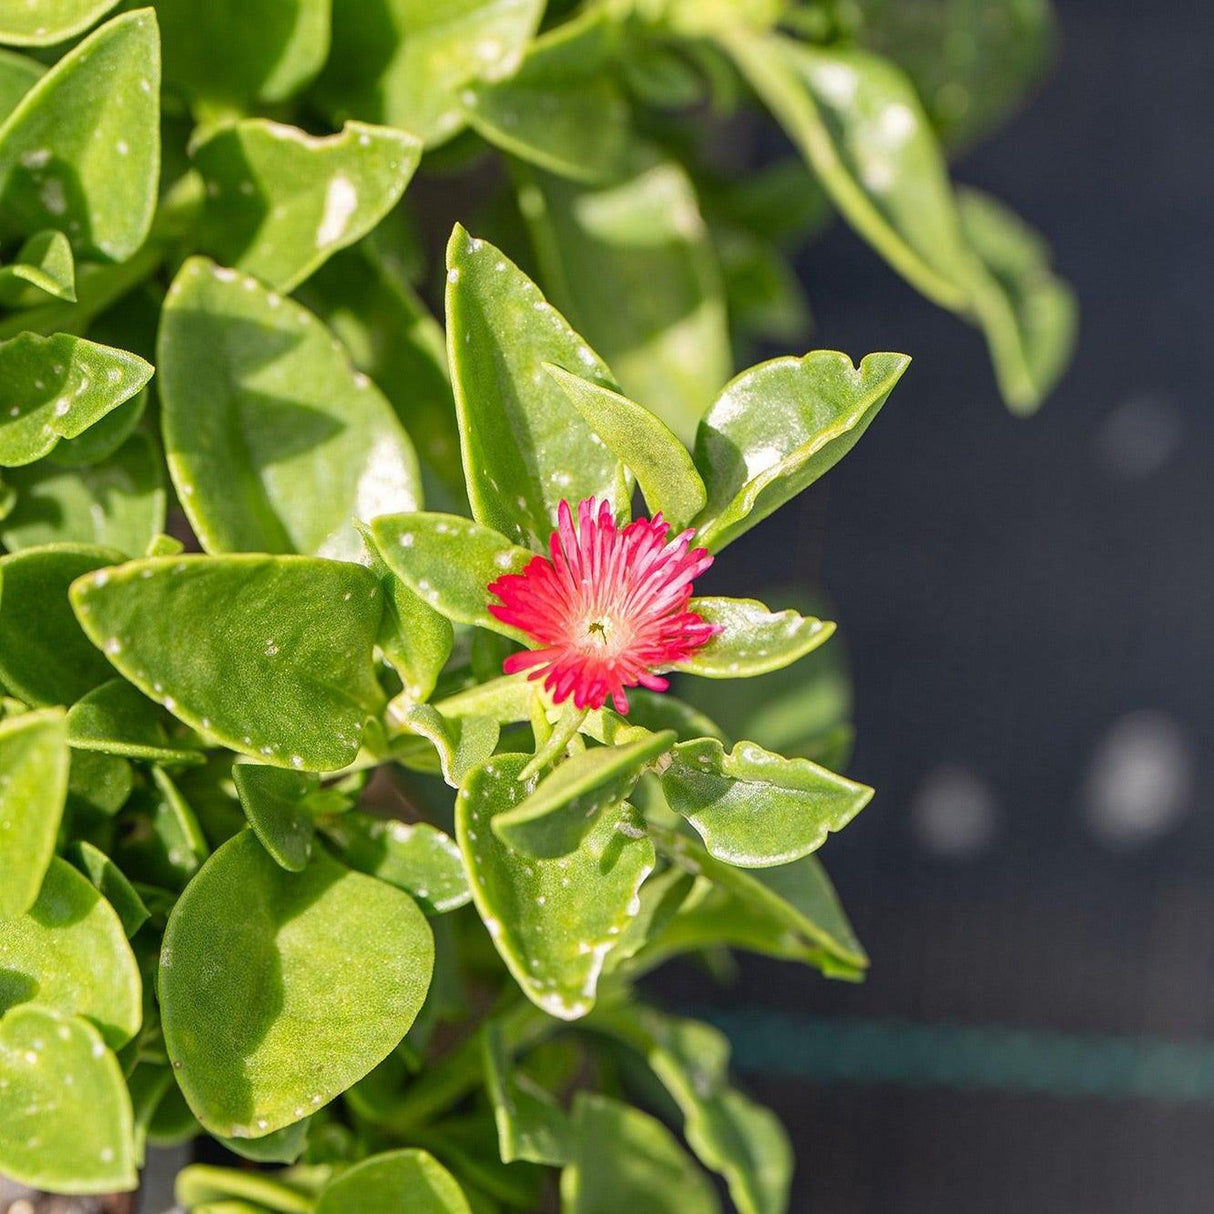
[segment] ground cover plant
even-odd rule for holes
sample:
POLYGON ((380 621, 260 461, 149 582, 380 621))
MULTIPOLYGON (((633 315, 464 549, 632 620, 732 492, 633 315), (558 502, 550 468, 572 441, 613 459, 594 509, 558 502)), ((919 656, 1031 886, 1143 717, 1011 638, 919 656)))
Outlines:
POLYGON ((0 1173, 53 1193, 133 1191, 149 1144, 218 1143, 178 1177, 179 1204, 210 1213, 542 1210, 776 1213, 786 1208, 793 1154, 778 1121, 732 1083, 723 1035, 647 1002, 637 984, 663 961, 689 953, 720 969, 730 949, 754 951, 857 981, 869 965, 816 853, 868 803, 873 790, 843 775, 851 738, 833 625, 800 605, 696 593, 704 572, 729 587, 730 546, 829 471, 866 432, 908 367, 904 352, 804 352, 812 323, 789 258, 838 217, 927 298, 982 330, 1008 407, 1031 412, 1064 369, 1074 309, 1040 239, 998 202, 950 182, 945 152, 980 136, 1016 103, 1048 57, 1049 10, 1028 0, 782 4, 775 0, 259 0, 116 5, 113 0, 0 0, 0 843, 0 1173), (752 155, 758 130, 785 133, 775 158, 752 155))

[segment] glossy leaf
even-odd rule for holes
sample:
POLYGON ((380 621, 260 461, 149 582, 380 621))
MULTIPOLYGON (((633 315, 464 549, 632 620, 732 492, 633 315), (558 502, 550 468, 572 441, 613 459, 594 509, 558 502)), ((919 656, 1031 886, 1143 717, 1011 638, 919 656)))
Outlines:
POLYGON ((111 667, 89 642, 73 615, 68 598, 69 587, 76 578, 122 558, 115 551, 80 545, 54 545, 29 549, 0 558, 0 682, 29 705, 40 706, 70 704, 113 676, 111 667))
POLYGON ((80 580, 72 589, 72 603, 87 634, 126 678, 192 728, 222 744, 271 765, 314 770, 338 770, 354 760, 364 721, 383 702, 371 658, 383 602, 377 578, 361 566, 306 557, 249 556, 142 559, 80 580))
POLYGON ((312 852, 313 820, 305 805, 306 797, 319 787, 317 775, 246 763, 235 763, 232 769, 232 777, 244 811, 255 834, 269 855, 286 870, 294 872, 303 871, 312 852))
POLYGON ((430 705, 413 705, 400 718, 401 727, 426 739, 433 745, 444 780, 452 787, 459 787, 469 770, 490 756, 496 746, 500 732, 498 723, 490 718, 479 716, 447 718, 430 705))
POLYGON ((332 254, 363 237, 397 204, 420 159, 421 142, 404 131, 350 122, 338 134, 317 138, 291 126, 260 119, 249 119, 219 130, 194 150, 194 161, 205 182, 208 195, 199 246, 223 265, 233 266, 284 293, 301 283, 332 254))
POLYGON ((471 881, 473 900, 504 962, 529 999, 552 1016, 572 1021, 591 1010, 604 959, 638 907, 637 892, 654 865, 654 851, 629 805, 603 815, 582 849, 552 860, 536 860, 511 851, 492 832, 492 817, 521 803, 535 786, 517 779, 529 756, 500 754, 472 772, 456 800, 456 835, 471 881))
POLYGON ((178 274, 166 300, 158 342, 164 436, 171 477, 195 531, 207 551, 297 552, 348 560, 360 559, 363 545, 352 521, 420 506, 420 484, 415 455, 391 408, 372 384, 351 367, 341 347, 310 312, 262 287, 257 281, 193 257, 178 274))
POLYGON ((416 512, 377 518, 369 527, 381 557, 396 576, 428 605, 456 623, 471 624, 521 639, 522 634, 499 621, 489 613, 489 583, 506 574, 519 572, 535 553, 510 541, 498 531, 455 515, 416 512))
POLYGON ((65 468, 50 460, 7 472, 6 479, 18 492, 18 503, 0 526, 0 539, 11 551, 57 542, 98 545, 139 556, 165 525, 166 499, 161 457, 156 443, 147 434, 135 433, 110 458, 79 468, 65 468))
POLYGON ((151 393, 147 386, 111 411, 75 438, 60 440, 47 457, 51 462, 65 467, 80 468, 104 461, 117 452, 136 430, 146 411, 151 393))
POLYGON ((206 1128, 228 1137, 260 1137, 304 1117, 334 1097, 380 1062, 408 1030, 424 1000, 433 964, 433 942, 424 918, 410 898, 386 884, 346 870, 318 849, 302 873, 287 873, 268 856, 252 832, 243 832, 218 849, 184 892, 170 918, 162 950, 159 986, 165 1043, 190 1106, 206 1128), (237 918, 227 912, 232 905, 242 908, 237 918))
POLYGON ((1 0, 0 5, 0 43, 12 45, 51 46, 81 33, 117 4, 117 0, 39 0, 34 5, 27 0, 1 0))
POLYGON ((78 700, 69 711, 67 720, 69 741, 74 749, 172 765, 201 763, 204 758, 200 750, 170 736, 167 726, 175 723, 160 706, 123 679, 112 678, 78 700))
POLYGON ((318 1194, 314 1214, 342 1214, 356 1210, 361 1214, 397 1214, 406 1209, 412 1214, 472 1214, 472 1210, 455 1179, 426 1150, 402 1149, 372 1156, 339 1173, 318 1194))
POLYGON ((0 410, 0 467, 12 467, 32 463, 50 452, 61 439, 76 437, 135 394, 148 382, 154 369, 136 355, 63 334, 47 338, 25 333, 0 345, 0 376, 5 384, 4 403, 0 410))
POLYGON ((140 974, 119 916, 88 880, 62 859, 53 858, 35 903, 24 915, 0 920, 0 1011, 32 1001, 70 1015, 78 1015, 92 1022, 112 1048, 120 1047, 137 1032, 142 1018, 140 974))
POLYGON ((609 1098, 587 1092, 579 1092, 574 1102, 575 1155, 561 1174, 562 1214, 618 1214, 626 1210, 643 1210, 650 1214, 718 1214, 720 1205, 713 1188, 662 1123, 647 1113, 609 1098))
POLYGON ((49 709, 0 720, 0 871, 5 875, 0 883, 0 920, 26 913, 34 903, 54 852, 68 785, 69 756, 63 710, 49 709))
POLYGON ((47 297, 75 302, 75 266, 70 243, 61 231, 47 230, 35 234, 24 243, 12 262, 0 268, 0 303, 7 307, 21 307, 34 306, 45 301, 47 297))
POLYGON ((678 668, 689 673, 708 678, 738 678, 762 675, 789 665, 824 643, 834 633, 835 625, 791 610, 772 612, 761 602, 751 599, 715 598, 692 598, 690 607, 707 621, 724 629, 678 668))
POLYGON ((345 0, 334 9, 333 48, 319 91, 329 111, 339 118, 356 117, 405 129, 423 138, 428 145, 440 143, 458 132, 464 121, 460 94, 473 80, 500 78, 513 72, 544 11, 543 0, 463 0, 438 8, 427 0, 345 0))
MULTIPOLYGON (((612 367, 626 393, 652 411, 685 443, 691 444, 697 421, 730 374, 732 363, 721 276, 691 180, 677 163, 640 151, 623 180, 605 187, 590 188, 537 171, 524 179, 518 194, 553 301, 612 367)), ((581 371, 577 364, 558 357, 551 360, 567 369, 581 371)))
POLYGON ((514 1074, 499 1024, 491 1019, 482 1030, 482 1052, 487 1093, 493 1106, 501 1159, 504 1164, 522 1160, 553 1166, 563 1166, 573 1152, 568 1118, 551 1095, 525 1076, 514 1074))
POLYGON ((676 733, 669 731, 650 735, 622 745, 593 747, 566 759, 515 807, 493 816, 492 832, 514 850, 530 856, 550 859, 573 852, 596 825, 600 812, 625 800, 644 770, 675 744, 676 733))
POLYGON ((585 377, 613 388, 608 369, 543 297, 534 283, 492 246, 457 227, 448 246, 447 320, 449 349, 469 499, 474 518, 523 546, 542 547, 553 529, 559 501, 596 497, 608 500, 619 515, 627 506, 627 488, 620 464, 570 407, 564 392, 543 370, 545 362, 576 369, 585 377))
POLYGON ((133 937, 151 913, 136 889, 113 861, 103 852, 85 840, 78 840, 69 852, 69 859, 111 905, 118 916, 128 938, 133 937))
POLYGON ((867 355, 856 369, 846 355, 832 351, 814 351, 800 358, 785 357, 762 363, 737 376, 723 391, 698 427, 694 457, 708 490, 708 504, 697 523, 699 543, 717 552, 822 476, 849 452, 876 415, 909 363, 907 356, 892 353, 867 355))
POLYGON ((297 92, 320 71, 329 49, 330 7, 328 0, 245 0, 241 3, 217 2, 200 5, 191 0, 155 0, 162 33, 166 80, 204 104, 221 109, 241 105, 253 100, 265 103, 282 102, 297 92))
POLYGON ((51 227, 65 231, 77 252, 122 262, 139 248, 150 229, 157 196, 159 160, 159 47, 156 18, 149 8, 116 16, 67 53, 33 85, 0 127, 0 201, 5 215, 1 229, 28 235, 51 227))
POLYGON ((707 500, 705 487, 686 448, 662 421, 648 410, 618 393, 550 364, 546 369, 559 383, 587 424, 635 477, 651 513, 661 512, 676 532, 702 510, 707 500))
POLYGON ((94 1028, 82 1020, 32 1003, 9 1011, 0 1022, 0 1170, 17 1182, 59 1193, 110 1193, 137 1188, 132 1106, 119 1064, 94 1028))
POLYGON ((426 822, 413 823, 375 818, 359 812, 349 812, 324 827, 324 835, 347 865, 405 891, 430 915, 444 914, 468 903, 472 897, 459 848, 449 836, 426 822))
POLYGON ((728 754, 717 738, 677 744, 671 765, 662 773, 662 786, 672 808, 687 818, 701 835, 710 854, 732 865, 751 868, 786 864, 819 848, 829 832, 841 830, 871 799, 873 790, 804 759, 786 759, 749 742, 738 742, 728 754))

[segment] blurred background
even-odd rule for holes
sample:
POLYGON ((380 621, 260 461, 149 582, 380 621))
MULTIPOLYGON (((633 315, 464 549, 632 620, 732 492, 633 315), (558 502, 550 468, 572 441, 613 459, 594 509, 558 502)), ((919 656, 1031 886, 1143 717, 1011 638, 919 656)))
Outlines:
POLYGON ((980 335, 926 304, 840 223, 803 258, 801 272, 817 317, 814 347, 912 352, 912 368, 867 437, 804 503, 794 552, 784 523, 766 523, 731 549, 730 585, 781 582, 825 590, 851 654, 856 745, 850 773, 878 788, 876 801, 822 853, 874 965, 863 986, 823 982, 814 972, 746 956, 726 989, 687 964, 659 980, 667 1002, 713 1019, 733 1037, 737 1069, 788 1124, 800 1160, 792 1209, 827 1214, 915 1214, 946 1211, 1143 1214, 1208 1211, 1214 1203, 1214 815, 1210 815, 1214 573, 1208 545, 1214 502, 1207 340, 1214 325, 1214 230, 1209 222, 1214 140, 1208 73, 1214 10, 1197 3, 1059 0, 1060 39, 1055 66, 1023 114, 957 161, 957 177, 1001 197, 1051 240, 1058 270, 1076 286, 1082 312, 1078 356, 1060 388, 1033 420, 1016 420, 1001 406, 980 335))

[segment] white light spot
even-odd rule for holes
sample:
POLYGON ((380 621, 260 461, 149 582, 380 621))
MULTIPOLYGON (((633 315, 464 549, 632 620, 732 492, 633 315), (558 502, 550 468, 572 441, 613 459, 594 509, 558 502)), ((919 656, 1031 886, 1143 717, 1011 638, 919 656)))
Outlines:
POLYGON ((348 225, 358 206, 358 195, 354 184, 344 175, 338 174, 331 179, 327 188, 322 218, 316 234, 316 244, 318 248, 325 248, 339 241, 344 235, 348 225))
POLYGON ((67 208, 67 203, 63 185, 58 179, 51 178, 45 182, 40 192, 40 197, 43 205, 50 214, 57 215, 63 215, 67 208))
POLYGON ((912 801, 910 809, 912 824, 922 846, 935 855, 955 859, 971 858, 986 850, 994 838, 998 824, 998 811, 987 783, 968 769, 953 765, 943 765, 926 774, 912 801))
POLYGON ((1130 480, 1144 478, 1160 471, 1179 449, 1183 435, 1183 421, 1177 406, 1167 397, 1137 396, 1115 407, 1104 420, 1094 439, 1096 458, 1107 472, 1120 479, 1130 480))

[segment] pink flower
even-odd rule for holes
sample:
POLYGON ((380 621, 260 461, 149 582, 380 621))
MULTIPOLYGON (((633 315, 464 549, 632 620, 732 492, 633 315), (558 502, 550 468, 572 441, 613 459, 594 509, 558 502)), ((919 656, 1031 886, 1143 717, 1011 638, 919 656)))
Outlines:
POLYGON ((704 548, 689 549, 692 529, 668 540, 669 526, 658 513, 651 519, 638 519, 618 530, 608 503, 587 499, 579 504, 576 531, 568 502, 559 503, 558 528, 550 538, 551 559, 536 555, 520 573, 503 576, 490 584, 487 590, 501 601, 488 607, 497 619, 528 634, 539 647, 507 657, 502 669, 508 674, 529 668, 531 680, 541 679, 557 704, 572 696, 576 709, 599 708, 610 698, 621 714, 629 709, 624 688, 638 685, 663 692, 669 683, 656 672, 688 659, 721 629, 688 609, 693 580, 711 565, 713 558, 704 548))

